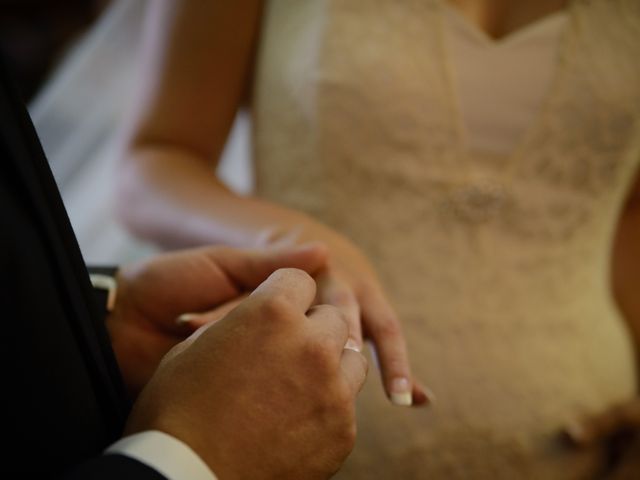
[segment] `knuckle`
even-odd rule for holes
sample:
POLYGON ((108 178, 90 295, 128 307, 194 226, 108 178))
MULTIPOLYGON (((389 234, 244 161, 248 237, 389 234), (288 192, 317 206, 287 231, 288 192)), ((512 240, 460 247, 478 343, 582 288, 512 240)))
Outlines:
POLYGON ((333 445, 336 455, 341 458, 347 457, 354 447, 356 442, 357 432, 355 421, 343 424, 333 433, 333 445))
POLYGON ((338 427, 338 431, 336 435, 336 440, 340 442, 346 449, 350 450, 355 442, 356 432, 356 425, 354 400, 347 387, 335 391, 333 401, 330 410, 331 417, 337 422, 338 427))
POLYGON ((355 398, 347 382, 335 374, 324 388, 325 395, 323 395, 321 400, 325 408, 329 413, 330 418, 335 419, 341 423, 351 421, 355 414, 355 398))
POLYGON ((343 430, 342 434, 339 438, 344 448, 347 453, 353 449, 355 445, 357 434, 357 429, 355 419, 353 419, 348 423, 346 424, 343 430))
POLYGON ((398 358, 387 358, 384 362, 384 366, 386 371, 395 376, 401 376, 405 377, 408 376, 407 368, 407 364, 402 359, 398 358))
POLYGON ((398 320, 394 317, 388 317, 377 324, 373 328, 373 333, 379 336, 384 337, 396 338, 401 336, 401 327, 398 320))
POLYGON ((334 370, 338 361, 334 352, 331 343, 325 338, 321 337, 313 340, 308 346, 307 351, 307 355, 311 364, 320 372, 329 372, 334 370))
POLYGON ((341 288, 337 288, 330 292, 327 297, 327 301, 334 305, 341 306, 345 306, 350 305, 356 303, 356 297, 353 291, 345 287, 341 288))
POLYGON ((314 282, 311 276, 304 271, 300 269, 294 268, 281 268, 276 270, 273 275, 283 279, 289 280, 293 282, 298 282, 303 283, 314 282))
POLYGON ((279 320, 287 318, 291 311, 291 306, 285 297, 281 295, 272 295, 262 299, 260 308, 262 315, 272 320, 279 320))
POLYGON ((353 415, 354 399, 348 387, 345 385, 340 388, 336 389, 333 396, 334 402, 334 409, 337 416, 345 419, 350 421, 353 415))

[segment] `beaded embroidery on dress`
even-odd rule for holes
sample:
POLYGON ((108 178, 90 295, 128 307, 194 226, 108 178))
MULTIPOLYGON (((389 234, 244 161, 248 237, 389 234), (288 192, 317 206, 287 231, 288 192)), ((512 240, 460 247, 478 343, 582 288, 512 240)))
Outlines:
POLYGON ((619 211, 640 159, 640 2, 633 0, 579 0, 572 2, 555 79, 542 109, 514 156, 504 157, 461 155, 440 27, 440 4, 434 0, 271 0, 266 11, 254 97, 255 143, 258 195, 307 212, 351 238, 373 261, 406 329, 415 374, 436 391, 439 405, 425 410, 393 408, 384 397, 376 375, 371 375, 358 403, 359 436, 355 450, 338 478, 513 479, 593 478, 602 466, 604 452, 567 450, 558 439, 558 430, 577 415, 595 412, 634 394, 636 374, 631 340, 609 294, 608 276, 611 241, 619 211))

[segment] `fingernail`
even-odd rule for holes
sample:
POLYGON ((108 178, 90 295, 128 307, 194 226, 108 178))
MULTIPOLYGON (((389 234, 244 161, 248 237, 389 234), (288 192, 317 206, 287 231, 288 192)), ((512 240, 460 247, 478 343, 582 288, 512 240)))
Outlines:
POLYGON ((394 405, 401 406, 412 406, 411 384, 407 378, 399 377, 393 379, 391 383, 390 391, 391 401, 394 405))
POLYGON ((354 339, 350 338, 349 338, 346 343, 343 349, 347 349, 352 350, 357 352, 361 352, 361 348, 359 344, 354 339))
POLYGON ((185 313, 176 318, 176 324, 181 325, 187 324, 188 323, 198 318, 199 316, 198 314, 192 313, 185 313))

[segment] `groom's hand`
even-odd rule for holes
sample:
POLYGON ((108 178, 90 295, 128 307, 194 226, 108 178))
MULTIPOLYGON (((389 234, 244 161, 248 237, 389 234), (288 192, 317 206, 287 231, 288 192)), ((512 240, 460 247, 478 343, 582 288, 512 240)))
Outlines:
POLYGON ((211 468, 218 477, 225 480, 244 479, 326 479, 338 469, 352 448, 355 440, 355 398, 365 379, 367 363, 360 353, 345 348, 349 333, 344 313, 335 307, 324 305, 311 307, 317 290, 314 280, 301 270, 285 269, 274 273, 233 311, 220 321, 203 327, 167 354, 138 398, 128 423, 127 433, 149 430, 163 431, 187 443, 211 468))
POLYGON ((224 308, 225 304, 254 289, 275 270, 288 267, 297 268, 312 274, 324 266, 327 258, 326 248, 318 244, 310 244, 296 248, 285 248, 266 250, 241 250, 223 247, 207 247, 161 255, 148 260, 122 267, 118 275, 118 295, 115 307, 106 322, 116 356, 129 392, 135 396, 151 377, 161 359, 172 347, 192 333, 196 327, 191 323, 177 321, 182 315, 189 312, 200 312, 224 308))

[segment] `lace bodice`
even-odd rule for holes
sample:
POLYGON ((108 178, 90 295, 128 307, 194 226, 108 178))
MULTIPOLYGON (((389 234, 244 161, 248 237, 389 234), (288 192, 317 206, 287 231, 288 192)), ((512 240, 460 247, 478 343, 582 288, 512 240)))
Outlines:
POLYGON ((311 214, 352 238, 374 261, 408 331, 413 362, 420 377, 435 389, 441 403, 431 412, 395 411, 384 402, 377 384, 366 388, 360 404, 360 440, 346 471, 349 478, 514 478, 567 478, 572 468, 576 478, 595 472, 601 459, 596 453, 572 454, 553 443, 555 432, 576 414, 594 411, 633 394, 636 384, 631 343, 609 295, 608 268, 612 236, 621 205, 640 161, 640 1, 632 0, 577 0, 572 2, 552 85, 540 111, 512 155, 480 156, 464 150, 442 28, 441 5, 435 0, 324 1, 272 0, 266 12, 255 92, 255 142, 258 194, 311 214))

